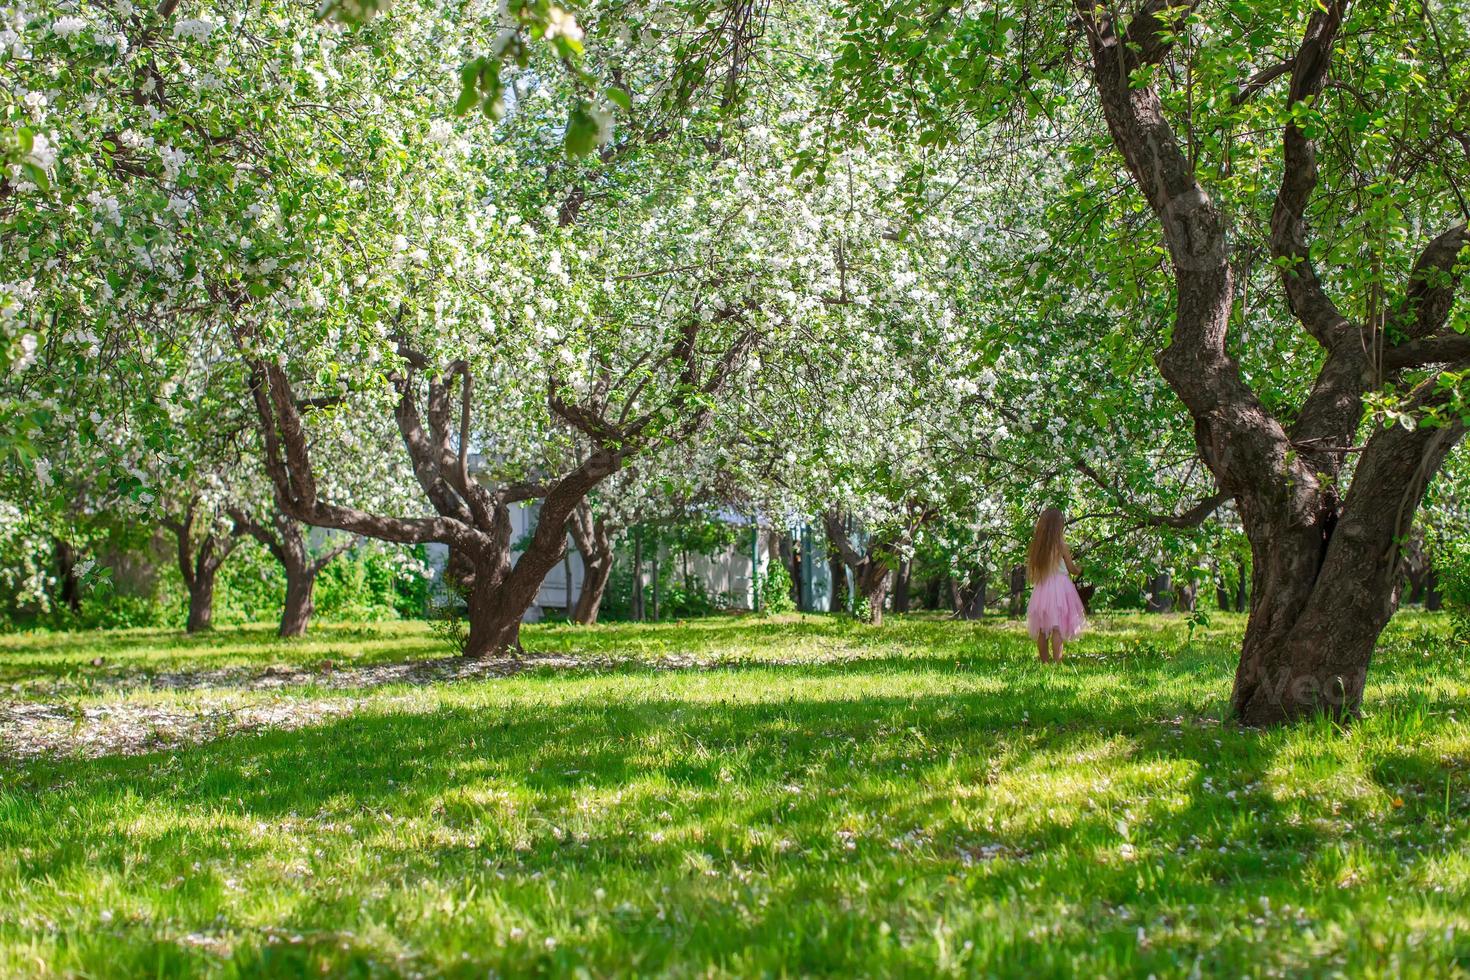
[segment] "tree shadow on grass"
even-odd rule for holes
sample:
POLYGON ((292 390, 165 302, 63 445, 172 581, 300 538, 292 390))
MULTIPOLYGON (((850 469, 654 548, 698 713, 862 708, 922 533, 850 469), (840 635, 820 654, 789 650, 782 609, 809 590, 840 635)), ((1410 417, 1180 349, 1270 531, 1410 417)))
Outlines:
MULTIPOLYGON (((233 737, 164 756, 35 762, 16 770, 0 800, 0 848, 14 884, 35 891, 100 875, 190 930, 241 915, 231 881, 287 897, 274 926, 318 940, 272 946, 256 934, 230 951, 236 966, 366 968, 406 954, 365 936, 362 919, 376 917, 412 949, 410 966, 429 969, 626 969, 636 954, 640 970, 875 973, 936 970, 964 949, 972 971, 1173 971, 1201 956, 1204 966, 1236 964, 1249 935, 1211 927, 1252 917, 1245 907, 1263 895, 1301 907, 1322 900, 1310 870, 1328 831, 1283 810, 1267 786, 1281 738, 1191 723, 1189 686, 1205 667, 1161 658, 1117 669, 1082 665, 1065 674, 1003 662, 1005 688, 978 683, 952 657, 904 657, 778 670, 752 665, 663 684, 645 675, 528 680, 515 690, 465 689, 461 700, 423 713, 363 714, 309 729, 233 737), (508 922, 567 927, 566 907, 580 911, 579 941, 553 949, 507 938, 508 922), (461 896, 457 913, 439 908, 439 893, 461 896)), ((112 936, 111 945, 73 939, 77 964, 110 955, 159 956, 160 927, 141 925, 112 936)), ((207 951, 183 950, 179 969, 208 961, 207 951)), ((1357 895, 1332 896, 1341 914, 1351 915, 1357 895)), ((1300 966, 1283 932, 1282 962, 1300 966)))

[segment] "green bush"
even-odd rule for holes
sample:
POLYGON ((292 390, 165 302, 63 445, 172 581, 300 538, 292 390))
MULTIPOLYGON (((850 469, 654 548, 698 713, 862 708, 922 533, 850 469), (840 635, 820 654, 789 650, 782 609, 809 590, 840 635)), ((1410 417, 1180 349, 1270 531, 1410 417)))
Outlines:
POLYGON ((671 583, 662 587, 660 597, 661 619, 680 619, 711 615, 729 607, 728 597, 709 592, 703 581, 695 577, 685 583, 671 583))
MULTIPOLYGON (((41 628, 61 631, 144 627, 181 629, 187 620, 188 596, 172 552, 148 554, 147 561, 156 571, 151 590, 144 594, 118 590, 107 567, 100 567, 84 580, 79 610, 58 604, 44 613, 0 608, 0 629, 41 628)), ((423 618, 428 611, 429 581, 413 570, 402 551, 369 543, 356 548, 332 561, 319 575, 314 594, 317 621, 362 622, 423 618)), ((213 620, 218 626, 273 622, 280 617, 285 595, 284 570, 263 546, 249 539, 241 542, 221 567, 216 582, 213 620)), ((423 561, 423 549, 418 547, 406 557, 423 561)))
MULTIPOLYGON (((679 619, 710 615, 728 609, 731 604, 729 596, 710 592, 704 582, 696 577, 687 582, 676 581, 671 563, 665 563, 660 569, 660 619, 679 619)), ((599 620, 604 622, 627 621, 632 619, 633 578, 631 562, 621 559, 615 561, 599 612, 599 620)), ((653 590, 650 582, 644 585, 644 612, 651 620, 653 613, 653 590)), ((645 576, 651 572, 651 564, 645 563, 645 576)))
POLYGON ((155 628, 169 625, 167 611, 150 597, 124 594, 97 589, 83 597, 77 622, 69 628, 94 629, 155 628))
POLYGON ((1470 544, 1462 544, 1440 552, 1437 556, 1439 587, 1444 600, 1444 606, 1449 614, 1455 639, 1462 642, 1470 642, 1470 544))
MULTIPOLYGON (((221 567, 217 578, 213 622, 219 626, 271 621, 279 618, 285 595, 285 577, 280 565, 263 546, 252 540, 242 541, 221 567)), ((168 584, 177 589, 174 605, 176 626, 182 627, 187 618, 188 596, 175 567, 168 584)))
MULTIPOLYGON (((314 597, 317 615, 327 620, 356 621, 381 621, 399 618, 395 569, 389 565, 389 556, 381 550, 373 548, 358 548, 341 556, 325 567, 318 577, 314 597)), ((422 616, 424 612, 421 606, 416 614, 422 616)))
POLYGON ((773 560, 769 563, 766 575, 761 578, 760 598, 762 611, 773 614, 789 612, 796 610, 796 604, 791 597, 792 581, 790 574, 784 563, 778 560, 773 560))

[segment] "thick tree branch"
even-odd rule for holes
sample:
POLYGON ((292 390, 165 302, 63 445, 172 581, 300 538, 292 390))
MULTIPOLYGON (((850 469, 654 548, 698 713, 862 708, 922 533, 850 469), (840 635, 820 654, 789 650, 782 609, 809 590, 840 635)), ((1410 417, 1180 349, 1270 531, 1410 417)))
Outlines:
MULTIPOLYGON (((1352 326, 1326 292, 1312 264, 1307 239, 1305 211, 1319 179, 1315 145, 1293 118, 1286 124, 1283 140, 1283 172, 1271 219, 1270 243, 1274 257, 1283 261, 1282 280, 1291 310, 1312 336, 1331 351, 1350 333, 1352 326)), ((1333 0, 1313 10, 1304 37, 1293 60, 1288 109, 1311 103, 1321 92, 1330 66, 1332 48, 1343 19, 1348 0, 1333 0)))
MULTIPOLYGON (((1437 236, 1427 244, 1415 262, 1404 296, 1394 310, 1390 323, 1396 332, 1413 340, 1429 337, 1443 327, 1453 306, 1455 295, 1463 277, 1464 264, 1461 256, 1470 240, 1466 222, 1461 221, 1437 236)), ((1385 359, 1391 351, 1385 352, 1385 359)))
POLYGON ((542 481, 524 481, 504 485, 495 494, 497 500, 501 503, 513 503, 543 498, 549 493, 554 484, 542 481))
MULTIPOLYGON (((1134 529, 1145 527, 1168 527, 1179 529, 1197 527, 1216 512, 1221 506, 1233 497, 1225 491, 1219 491, 1180 514, 1159 514, 1151 513, 1128 515, 1139 521, 1134 529)), ((1078 469, 1101 489, 1112 496, 1119 506, 1129 506, 1117 489, 1106 481, 1094 467, 1082 460, 1075 460, 1078 469)))
POLYGON ((406 518, 375 514, 318 500, 304 429, 290 393, 290 383, 280 366, 258 361, 251 363, 252 393, 260 419, 266 470, 278 492, 278 503, 288 515, 307 524, 338 529, 373 538, 409 544, 440 542, 473 554, 480 552, 486 540, 471 527, 450 518, 406 518))
POLYGON ((466 523, 471 522, 472 516, 464 497, 454 492, 444 477, 443 465, 450 455, 443 418, 447 396, 442 384, 431 379, 429 384, 429 414, 433 438, 424 429, 417 402, 416 379, 414 372, 410 371, 395 382, 400 395, 393 414, 409 456, 416 481, 436 511, 443 516, 466 523))
POLYGON ((553 376, 548 385, 548 407, 553 414, 589 438, 595 446, 602 450, 617 451, 625 448, 629 440, 626 430, 609 422, 599 414, 583 405, 569 401, 561 396, 562 386, 559 380, 553 376))
POLYGON ((1200 453, 1224 487, 1236 493, 1269 494, 1282 498, 1314 482, 1310 471, 1288 464, 1289 444, 1285 431, 1241 378, 1239 368, 1227 353, 1225 344, 1233 302, 1233 282, 1226 218, 1198 180, 1173 131, 1157 90, 1151 85, 1135 85, 1128 58, 1108 16, 1091 0, 1074 0, 1093 57, 1092 75, 1115 146, 1120 150, 1135 181, 1161 223, 1177 285, 1177 307, 1170 343, 1158 357, 1160 370, 1193 417, 1200 453))
POLYGON ((856 572, 866 563, 868 557, 853 546, 839 514, 833 510, 823 514, 824 525, 830 542, 837 548, 840 556, 845 564, 856 572))
POLYGON ((1222 506, 1232 498, 1231 494, 1221 491, 1202 500, 1187 510, 1177 515, 1150 515, 1144 518, 1144 526, 1186 529, 1197 527, 1210 517, 1222 506))
POLYGON ((1294 68, 1295 58, 1289 58, 1284 61, 1267 67, 1258 72, 1242 86, 1240 90, 1231 98, 1232 105, 1239 106, 1248 101, 1278 78, 1291 72, 1294 68))
POLYGON ((280 537, 255 520, 241 508, 232 506, 227 508, 227 513, 234 525, 237 534, 243 534, 252 537, 262 545, 283 565, 288 561, 283 542, 280 537))
POLYGON ((310 570, 313 575, 318 573, 334 560, 353 548, 358 544, 359 539, 355 537, 350 537, 333 546, 311 561, 310 570))
POLYGON ((192 589, 195 581, 194 557, 192 551, 192 530, 195 517, 195 502, 192 498, 186 506, 182 519, 164 518, 162 524, 175 534, 176 540, 176 552, 177 562, 186 587, 192 589))
POLYGON ((1129 23, 1123 38, 1125 46, 1132 52, 1137 64, 1144 65, 1156 64, 1162 60, 1173 46, 1173 35, 1183 29, 1189 17, 1201 0, 1147 0, 1129 23))
POLYGON ((1446 364, 1470 360, 1470 332, 1420 339, 1397 345, 1385 351, 1383 362, 1386 371, 1395 371, 1440 363, 1446 364))

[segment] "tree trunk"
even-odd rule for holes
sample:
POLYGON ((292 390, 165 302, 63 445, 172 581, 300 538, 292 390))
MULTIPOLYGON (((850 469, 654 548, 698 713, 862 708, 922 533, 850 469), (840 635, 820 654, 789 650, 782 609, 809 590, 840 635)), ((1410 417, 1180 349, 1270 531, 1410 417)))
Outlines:
POLYGON ((605 561, 584 566, 584 581, 578 597, 573 617, 574 622, 584 625, 591 625, 597 622, 600 610, 612 569, 612 559, 610 554, 605 561))
POLYGON ((983 571, 962 585, 955 579, 955 617, 964 620, 976 620, 982 618, 987 601, 987 575, 983 571))
POLYGON ((476 564, 467 601, 468 632, 462 656, 472 659, 496 656, 518 656, 521 650, 519 634, 523 616, 533 603, 541 581, 525 577, 513 580, 509 575, 510 557, 508 553, 488 556, 476 564))
POLYGON ((185 631, 192 634, 210 630, 212 626, 212 611, 216 576, 219 568, 234 549, 239 539, 234 534, 222 537, 207 529, 196 548, 194 528, 196 516, 196 501, 191 499, 186 506, 182 519, 165 518, 163 524, 175 534, 177 545, 176 557, 181 576, 189 595, 189 608, 185 631))
MULTIPOLYGON (((1161 373, 1192 417, 1199 452, 1223 489, 1233 497, 1253 553, 1250 613, 1232 695, 1232 712, 1245 724, 1266 725, 1311 716, 1351 717, 1358 712, 1373 648, 1391 613, 1404 540, 1429 481, 1468 425, 1453 413, 1439 426, 1377 428, 1360 449, 1345 500, 1337 495, 1344 456, 1333 448, 1351 446, 1361 425, 1365 392, 1401 370, 1455 359, 1434 354, 1455 338, 1431 338, 1445 327, 1460 277, 1455 270, 1468 233, 1463 220, 1430 241, 1417 257, 1408 285, 1395 293, 1392 323, 1354 322, 1337 307, 1313 265, 1307 215, 1319 174, 1314 137, 1289 111, 1282 126, 1282 169, 1266 242, 1277 265, 1288 308, 1326 353, 1309 394, 1292 412, 1289 425, 1273 414, 1245 382, 1227 344, 1234 305, 1233 222, 1211 198, 1174 130, 1151 73, 1185 32, 1161 4, 1148 4, 1124 25, 1109 6, 1075 0, 1076 15, 1091 56, 1092 78, 1111 137, 1164 233, 1177 304, 1167 346, 1155 357, 1161 373), (1372 364, 1370 350, 1385 343, 1372 364)), ((1346 6, 1345 0, 1329 0, 1314 7, 1290 66, 1289 108, 1312 105, 1323 90, 1346 6)), ((1445 408, 1452 385, 1394 379, 1411 412, 1445 408)))
POLYGON ((571 616, 573 622, 584 625, 596 623, 613 565, 613 535, 607 520, 602 517, 593 518, 589 507, 584 504, 575 511, 569 526, 573 541, 581 557, 584 570, 583 583, 571 616))
POLYGON ((1026 570, 1024 564, 1019 564, 1012 567, 1009 580, 1008 613, 1009 618, 1018 618, 1024 613, 1024 601, 1026 585, 1026 570))
POLYGON ((1223 612, 1231 611, 1233 604, 1233 597, 1225 578, 1222 566, 1217 561, 1214 567, 1216 600, 1218 609, 1223 612))
POLYGON ((1236 586, 1235 609, 1236 613, 1243 613, 1247 611, 1249 588, 1248 576, 1244 557, 1238 557, 1237 562, 1238 573, 1236 586))
POLYGON ((811 576, 809 531, 804 527, 799 531, 794 543, 794 561, 795 573, 793 577, 793 589, 797 610, 804 613, 811 611, 810 580, 811 576))
MULTIPOLYGON (((286 578, 286 592, 278 633, 283 639, 305 635, 314 610, 313 594, 316 578, 328 564, 353 547, 356 539, 351 537, 315 558, 311 556, 308 539, 309 528, 278 509, 269 525, 257 520, 244 508, 228 507, 227 512, 233 521, 235 535, 247 534, 259 541, 281 565, 286 578)), ((472 587, 474 566, 451 548, 445 571, 446 578, 472 587)))
POLYGON ((464 655, 471 658, 508 654, 516 657, 521 651, 519 636, 522 619, 533 604, 547 573, 563 559, 567 546, 569 522, 592 488, 612 469, 609 459, 594 457, 581 466, 578 478, 566 477, 545 497, 538 513, 536 527, 519 558, 512 561, 513 542, 509 508, 503 504, 495 508, 489 545, 483 547, 475 564, 474 585, 469 597, 469 630, 464 655))
POLYGON ((925 608, 935 612, 939 609, 941 590, 943 583, 941 576, 932 576, 925 582, 924 599, 925 608))
POLYGON ((186 632, 192 634, 210 631, 212 627, 212 611, 215 589, 216 569, 200 569, 195 574, 192 581, 188 583, 189 604, 186 632))
POLYGON ((1443 607, 1443 597, 1438 588, 1438 574, 1431 565, 1425 577, 1424 609, 1431 612, 1440 611, 1443 607))
POLYGON ((1171 573, 1162 571, 1147 582, 1147 592, 1145 600, 1145 610, 1150 613, 1166 613, 1172 611, 1174 603, 1174 599, 1171 573))
POLYGON ((1198 584, 1191 581, 1176 586, 1174 591, 1175 599, 1175 610, 1185 612, 1194 612, 1198 593, 1198 584))
POLYGON ((278 632, 279 637, 286 638, 304 636, 314 611, 313 593, 318 569, 309 566, 286 569, 286 595, 278 632))
POLYGON ((1317 526, 1305 529, 1257 520, 1246 523, 1252 546, 1254 574, 1250 616, 1232 698, 1241 721, 1261 725, 1323 713, 1342 719, 1358 713, 1370 660, 1379 636, 1394 611, 1393 588, 1400 575, 1401 545, 1432 475, 1463 432, 1464 424, 1436 429, 1418 427, 1411 432, 1397 425, 1376 431, 1367 441, 1347 497, 1338 508, 1332 489, 1322 491, 1323 515, 1317 526))
POLYGON ((871 625, 881 626, 883 622, 884 609, 893 577, 891 568, 880 561, 870 559, 870 563, 857 576, 859 593, 867 603, 867 620, 871 625))
POLYGON ((634 551, 632 575, 632 591, 630 605, 630 617, 636 621, 641 622, 645 619, 643 580, 643 548, 642 525, 634 527, 634 551))
POLYGON ((828 611, 832 613, 840 613, 846 611, 846 567, 838 552, 833 548, 829 553, 828 563, 831 586, 828 611))
POLYGON ((660 541, 656 536, 651 559, 652 583, 652 620, 656 622, 660 621, 661 613, 661 600, 660 541))
POLYGON ((908 613, 910 608, 910 579, 912 571, 912 560, 904 560, 900 565, 895 579, 893 595, 893 612, 898 613, 908 613))
POLYGON ((772 529, 768 534, 768 551, 773 560, 779 560, 786 569, 791 583, 788 593, 794 604, 800 609, 800 569, 798 551, 791 535, 783 530, 772 529))
POLYGON ((64 540, 58 540, 55 549, 55 556, 60 584, 60 600, 72 613, 81 613, 81 587, 80 580, 76 573, 77 553, 70 543, 64 540))
POLYGON ((564 583, 564 607, 563 612, 569 620, 573 618, 574 607, 574 601, 572 597, 573 577, 573 571, 571 555, 573 549, 569 546, 565 548, 562 560, 564 583))
POLYGON ((893 578, 891 562, 896 558, 899 546, 895 542, 878 538, 870 538, 865 551, 859 551, 849 540, 848 531, 840 515, 830 511, 823 518, 829 541, 844 566, 852 571, 856 592, 867 603, 867 618, 871 624, 877 626, 882 624, 884 608, 893 578))
POLYGON ((981 570, 973 586, 967 607, 966 619, 979 619, 983 617, 988 599, 988 576, 986 570, 981 570))
POLYGON ((481 596, 478 590, 471 594, 467 615, 469 629, 462 655, 470 660, 495 656, 518 656, 521 651, 519 632, 523 615, 507 609, 504 603, 496 602, 494 597, 481 596))
POLYGON ((1097 591, 1097 586, 1094 584, 1089 584, 1079 578, 1075 583, 1081 603, 1083 607, 1085 615, 1091 615, 1091 603, 1097 591))

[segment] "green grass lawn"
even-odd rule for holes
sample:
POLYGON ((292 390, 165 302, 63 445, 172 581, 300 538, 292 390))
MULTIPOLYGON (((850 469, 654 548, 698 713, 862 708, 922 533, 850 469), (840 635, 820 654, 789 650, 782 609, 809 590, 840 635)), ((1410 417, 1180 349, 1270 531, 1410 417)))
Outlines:
POLYGON ((183 716, 243 705, 295 711, 297 727, 192 732, 182 744, 130 755, 86 750, 21 759, 13 744, 0 749, 0 975, 707 975, 1467 975, 1470 959, 1470 650, 1450 646, 1440 619, 1404 614, 1393 623, 1371 672, 1364 720, 1344 732, 1323 724, 1262 733, 1221 724, 1242 620, 1223 614, 1193 636, 1177 617, 1101 619, 1060 668, 1043 668, 1017 624, 898 619, 878 630, 826 617, 706 620, 665 626, 529 627, 524 640, 532 653, 568 655, 591 667, 534 668, 513 677, 336 689, 309 681, 268 690, 253 685, 268 666, 333 663, 333 669, 443 656, 439 642, 417 624, 318 629, 308 641, 277 642, 266 629, 227 630, 199 642, 157 632, 0 637, 0 714, 61 704, 83 728, 140 705, 183 716), (204 686, 158 689, 160 673, 216 671, 204 686))

